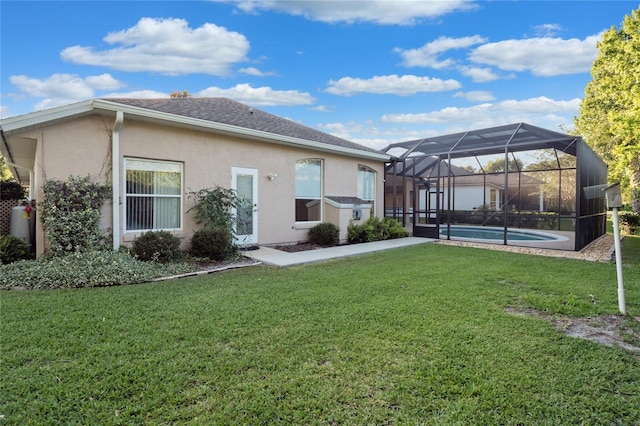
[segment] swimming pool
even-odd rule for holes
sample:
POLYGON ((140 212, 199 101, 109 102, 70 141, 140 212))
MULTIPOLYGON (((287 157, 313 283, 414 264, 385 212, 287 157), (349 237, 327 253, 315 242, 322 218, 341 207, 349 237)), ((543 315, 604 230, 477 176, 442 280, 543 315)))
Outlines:
MULTIPOLYGON (((504 228, 494 227, 453 226, 450 226, 450 237, 457 239, 490 242, 504 241, 504 228)), ((511 229, 507 228, 507 241, 526 241, 530 242, 541 241, 567 241, 566 237, 545 232, 533 230, 511 229)), ((440 227, 440 238, 447 238, 448 233, 447 226, 440 227)))

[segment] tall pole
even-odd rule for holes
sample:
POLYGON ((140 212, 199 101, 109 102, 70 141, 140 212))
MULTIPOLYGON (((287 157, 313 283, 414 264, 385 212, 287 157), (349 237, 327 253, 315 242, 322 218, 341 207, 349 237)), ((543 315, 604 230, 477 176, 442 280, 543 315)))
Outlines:
POLYGON ((619 225, 618 208, 613 206, 612 213, 614 236, 614 243, 617 275, 618 291, 618 299, 619 309, 622 314, 626 316, 626 307, 624 291, 623 280, 621 249, 619 225))

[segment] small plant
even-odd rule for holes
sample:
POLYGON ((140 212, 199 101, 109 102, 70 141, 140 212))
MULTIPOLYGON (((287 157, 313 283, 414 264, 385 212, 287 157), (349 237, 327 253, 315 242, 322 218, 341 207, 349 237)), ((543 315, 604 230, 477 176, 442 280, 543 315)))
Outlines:
POLYGON ((310 243, 316 244, 324 246, 336 246, 339 242, 339 227, 332 223, 326 222, 315 225, 309 231, 308 237, 310 243))
POLYGON ((174 235, 166 231, 150 231, 141 235, 134 240, 130 252, 140 260, 145 261, 153 261, 163 263, 175 262, 180 260, 183 256, 180 247, 180 239, 174 235))
POLYGON ((8 264, 20 260, 32 258, 28 245, 21 239, 17 237, 9 235, 0 235, 0 262, 3 264, 8 264))
POLYGON ((348 240, 352 243, 359 243, 377 241, 400 238, 407 237, 409 234, 399 222, 394 219, 385 217, 386 218, 381 219, 372 216, 361 225, 350 224, 348 228, 348 240))
POLYGON ((226 228, 204 228, 195 232, 191 239, 191 254, 196 257, 207 258, 213 260, 224 260, 236 253, 236 248, 233 242, 233 235, 226 228))

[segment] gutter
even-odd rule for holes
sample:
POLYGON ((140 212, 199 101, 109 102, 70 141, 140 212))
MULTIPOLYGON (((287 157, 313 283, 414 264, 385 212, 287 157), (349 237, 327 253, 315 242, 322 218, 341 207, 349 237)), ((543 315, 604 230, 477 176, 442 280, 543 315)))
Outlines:
POLYGON ((112 134, 112 227, 113 249, 114 251, 119 249, 120 245, 120 160, 120 156, 119 152, 120 144, 120 132, 124 118, 124 113, 121 111, 117 111, 112 134))

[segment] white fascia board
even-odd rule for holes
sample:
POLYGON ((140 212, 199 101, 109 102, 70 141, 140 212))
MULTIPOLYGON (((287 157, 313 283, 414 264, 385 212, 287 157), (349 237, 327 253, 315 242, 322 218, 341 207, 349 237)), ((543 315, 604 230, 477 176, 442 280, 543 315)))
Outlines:
POLYGON ((5 134, 11 134, 13 131, 26 129, 46 123, 62 119, 65 119, 73 116, 90 112, 95 108, 92 100, 91 100, 53 108, 17 116, 7 118, 0 120, 0 125, 5 134))
POLYGON ((94 101, 96 109, 112 111, 122 111, 126 115, 131 115, 189 126, 235 136, 241 136, 255 140, 284 145, 299 147, 303 147, 321 151, 341 154, 366 159, 381 161, 390 161, 391 156, 387 154, 370 152, 292 137, 220 123, 194 118, 125 105, 114 102, 98 99, 94 101))

